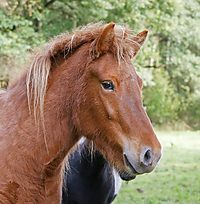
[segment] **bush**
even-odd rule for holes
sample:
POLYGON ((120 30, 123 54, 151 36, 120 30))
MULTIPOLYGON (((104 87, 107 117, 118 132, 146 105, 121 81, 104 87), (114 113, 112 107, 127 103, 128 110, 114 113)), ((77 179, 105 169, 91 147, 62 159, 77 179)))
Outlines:
POLYGON ((162 124, 170 124, 174 122, 174 121, 178 119, 178 108, 180 104, 179 100, 177 98, 172 86, 169 84, 169 80, 167 75, 164 69, 154 69, 153 74, 155 85, 151 86, 148 86, 144 87, 143 91, 144 105, 147 109, 147 112, 150 118, 153 123, 161 125, 162 124))
POLYGON ((179 113, 179 118, 184 121, 195 130, 199 130, 200 128, 200 107, 199 109, 200 101, 200 96, 191 96, 188 100, 186 105, 185 106, 179 113))

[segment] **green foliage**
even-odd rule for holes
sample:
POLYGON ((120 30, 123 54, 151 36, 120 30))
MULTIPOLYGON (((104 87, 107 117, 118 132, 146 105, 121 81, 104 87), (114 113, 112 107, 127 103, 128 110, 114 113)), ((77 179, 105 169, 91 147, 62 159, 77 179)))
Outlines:
POLYGON ((21 66, 26 61, 26 57, 27 53, 31 48, 39 45, 44 42, 41 37, 41 34, 34 30, 33 22, 29 19, 25 17, 27 16, 22 15, 21 8, 17 5, 19 5, 18 1, 8 1, 8 5, 4 7, 0 10, 0 61, 3 63, 0 63, 0 77, 6 78, 10 78, 14 74, 17 69, 17 65, 21 66))
POLYGON ((125 23, 129 24, 132 28, 138 32, 144 29, 149 29, 149 36, 142 50, 134 62, 136 68, 139 74, 144 80, 144 103, 153 122, 159 124, 174 123, 174 121, 180 119, 194 128, 200 128, 200 117, 198 104, 200 96, 200 85, 199 81, 200 77, 200 12, 200 0, 165 0, 140 0, 135 1, 131 0, 41 0, 3 0, 0 4, 0 77, 11 77, 16 69, 20 70, 21 65, 26 59, 26 54, 33 48, 49 40, 50 37, 86 24, 92 22, 97 22, 101 20, 108 22, 112 21, 120 24, 125 23))
POLYGON ((191 95, 182 107, 180 111, 179 112, 179 118, 184 121, 187 123, 185 124, 190 124, 193 129, 195 130, 199 130, 200 128, 200 110, 199 106, 200 102, 200 98, 198 94, 198 98, 196 95, 191 95))
POLYGON ((0 39, 1 37, 0 44, 0 49, 1 47, 0 54, 3 55, 11 56, 20 55, 22 51, 23 52, 27 50, 32 46, 38 45, 37 44, 38 33, 34 32, 34 29, 30 26, 32 26, 32 22, 23 18, 24 17, 16 16, 7 16, 4 11, 0 10, 0 39))
POLYGON ((176 95, 172 87, 169 83, 168 77, 166 72, 162 69, 154 69, 153 74, 153 78, 155 83, 153 86, 149 87, 144 87, 143 91, 144 105, 147 109, 146 111, 153 122, 159 124, 166 124, 172 122, 177 119, 178 114, 177 111, 180 105, 180 103, 175 95, 176 95))

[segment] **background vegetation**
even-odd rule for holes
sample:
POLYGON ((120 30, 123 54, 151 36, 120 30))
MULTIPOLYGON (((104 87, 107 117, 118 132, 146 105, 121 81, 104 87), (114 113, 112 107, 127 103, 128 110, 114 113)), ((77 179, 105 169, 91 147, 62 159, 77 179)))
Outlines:
MULTIPOLYGON (((147 41, 139 55, 136 59, 134 64, 139 74, 144 79, 144 104, 151 119, 154 124, 163 125, 173 125, 176 129, 182 122, 187 128, 194 129, 200 129, 200 57, 200 0, 114 0, 8 0, 1 0, 0 5, 0 79, 8 80, 21 71, 22 64, 25 63, 27 54, 31 49, 44 43, 51 37, 67 30, 70 31, 74 28, 92 22, 97 22, 101 20, 108 22, 112 21, 118 23, 128 23, 137 33, 144 29, 148 29, 150 33, 147 41)), ((2 86, 6 86, 6 84, 2 82, 2 86)))

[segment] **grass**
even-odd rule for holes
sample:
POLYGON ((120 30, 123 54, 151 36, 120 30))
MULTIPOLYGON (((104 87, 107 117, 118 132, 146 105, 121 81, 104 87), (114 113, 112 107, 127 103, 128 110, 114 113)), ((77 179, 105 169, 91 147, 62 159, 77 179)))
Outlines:
POLYGON ((152 173, 138 176, 137 175, 136 179, 128 183, 124 182, 120 191, 117 197, 113 203, 116 204, 176 204, 200 204, 200 131, 194 132, 186 131, 182 132, 168 131, 156 131, 157 134, 162 144, 163 148, 163 154, 162 158, 160 162, 156 168, 152 173))

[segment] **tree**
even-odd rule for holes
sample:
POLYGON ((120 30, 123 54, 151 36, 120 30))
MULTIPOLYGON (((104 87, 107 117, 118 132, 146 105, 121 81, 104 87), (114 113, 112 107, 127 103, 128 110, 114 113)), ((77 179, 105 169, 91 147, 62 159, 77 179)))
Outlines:
POLYGON ((199 82, 200 76, 200 26, 200 16, 199 12, 200 8, 200 0, 166 0, 135 0, 63 0, 5 0, 1 3, 0 18, 0 78, 9 75, 9 79, 13 74, 13 67, 20 67, 27 53, 33 48, 49 40, 50 37, 86 24, 92 22, 97 22, 101 20, 107 22, 126 23, 137 32, 145 29, 149 29, 149 37, 140 53, 134 63, 137 70, 144 80, 144 89, 143 94, 145 99, 144 103, 153 122, 160 124, 172 123, 176 120, 183 120, 194 128, 200 128, 200 116, 198 106, 200 95, 200 86, 199 82))

